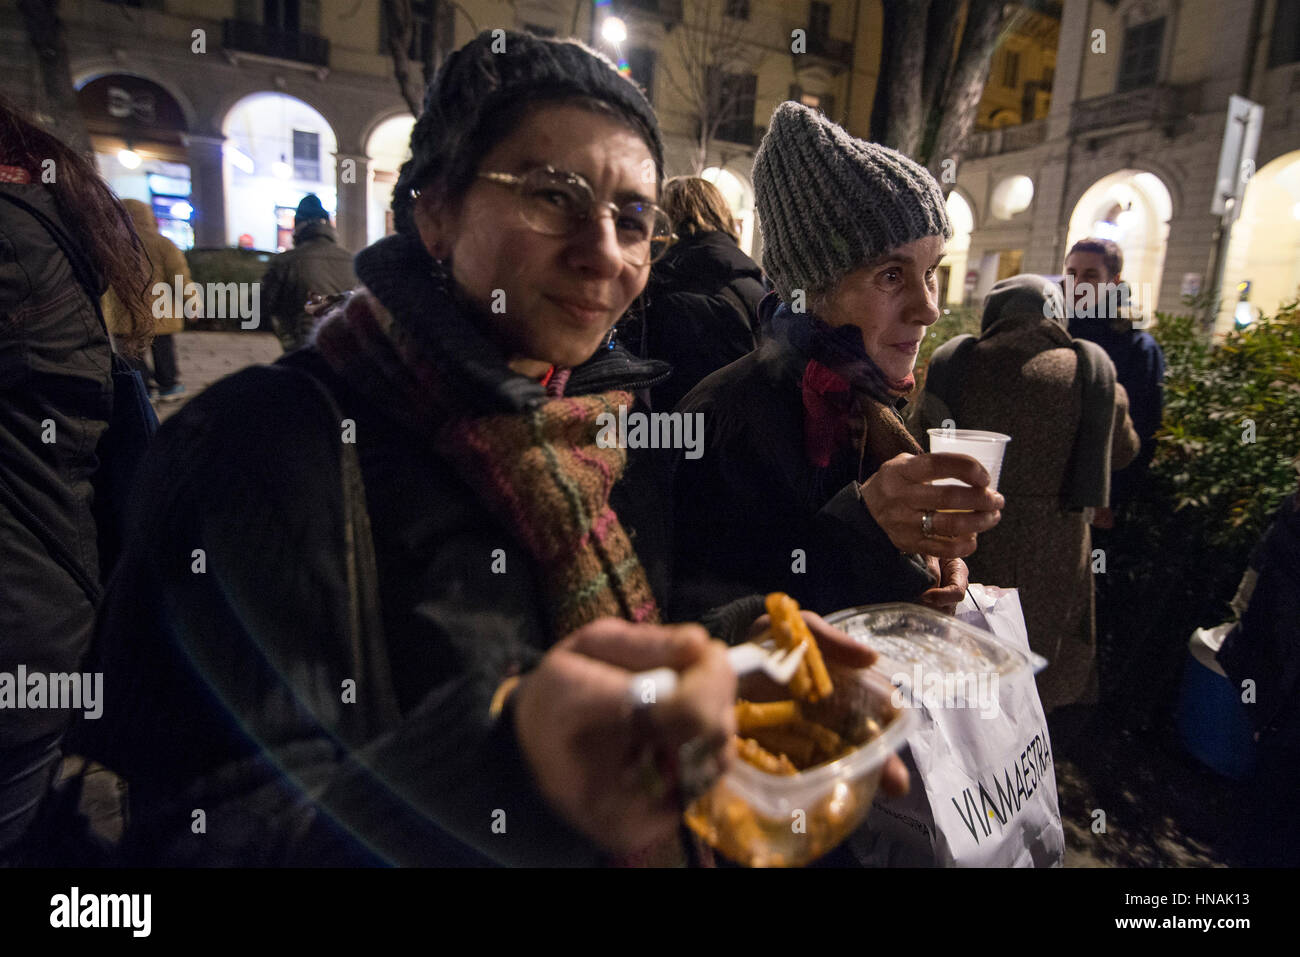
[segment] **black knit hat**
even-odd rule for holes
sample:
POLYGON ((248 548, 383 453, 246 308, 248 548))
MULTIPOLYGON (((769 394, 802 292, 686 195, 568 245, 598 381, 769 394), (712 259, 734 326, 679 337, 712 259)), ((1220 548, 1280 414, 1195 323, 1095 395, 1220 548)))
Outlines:
POLYGON ((547 39, 510 31, 485 31, 446 58, 427 89, 421 115, 413 129, 410 144, 412 158, 402 168, 392 202, 398 231, 414 234, 412 191, 441 179, 451 195, 467 189, 482 155, 508 134, 528 103, 585 96, 611 106, 643 137, 653 156, 658 181, 663 176, 663 150, 655 113, 638 87, 621 74, 609 59, 577 41, 547 39), (482 139, 483 132, 491 131, 487 142, 482 139))
POLYGON ((295 225, 314 220, 324 220, 328 221, 329 217, 317 195, 313 193, 307 193, 298 205, 295 213, 294 220, 295 225))

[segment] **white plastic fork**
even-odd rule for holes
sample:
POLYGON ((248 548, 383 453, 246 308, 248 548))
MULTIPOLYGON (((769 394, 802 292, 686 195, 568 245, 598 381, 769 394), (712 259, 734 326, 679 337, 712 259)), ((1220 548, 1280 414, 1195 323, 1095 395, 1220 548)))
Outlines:
MULTIPOLYGON (((768 649, 753 643, 745 643, 728 649, 728 659, 738 677, 760 671, 779 684, 786 684, 796 671, 805 653, 806 644, 802 642, 792 650, 768 649)), ((634 674, 629 682, 628 699, 637 706, 651 704, 671 696, 675 691, 678 681, 678 672, 671 668, 663 667, 634 674)))

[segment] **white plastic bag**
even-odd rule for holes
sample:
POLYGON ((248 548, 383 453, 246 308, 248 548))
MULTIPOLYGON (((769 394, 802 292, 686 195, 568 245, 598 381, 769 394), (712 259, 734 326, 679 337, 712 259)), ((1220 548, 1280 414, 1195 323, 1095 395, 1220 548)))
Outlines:
MULTIPOLYGON (((1064 838, 1047 724, 1031 669, 1000 679, 996 689, 996 708, 946 707, 911 696, 921 712, 921 722, 900 754, 911 776, 912 787, 907 797, 895 800, 878 794, 868 819, 851 840, 854 853, 866 866, 1062 866, 1064 857, 1064 838)), ((984 629, 1023 652, 1031 653, 1017 591, 973 585, 956 612, 959 619, 984 629)))

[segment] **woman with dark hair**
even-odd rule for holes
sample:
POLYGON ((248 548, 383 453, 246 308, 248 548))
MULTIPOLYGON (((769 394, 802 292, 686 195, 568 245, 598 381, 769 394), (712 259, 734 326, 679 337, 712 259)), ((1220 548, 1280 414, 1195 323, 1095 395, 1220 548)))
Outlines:
POLYGON ((715 185, 699 177, 676 177, 665 182, 662 203, 671 220, 677 240, 652 270, 639 327, 633 320, 626 337, 648 357, 667 361, 672 367, 671 377, 651 389, 652 406, 657 410, 669 411, 704 377, 753 350, 757 335, 757 305, 766 292, 760 267, 738 247, 739 234, 729 206, 715 185))
MULTIPOLYGON (((447 58, 429 88, 394 198, 398 232, 361 252, 354 263, 361 285, 322 317, 313 345, 212 386, 163 426, 143 471, 138 525, 104 615, 105 670, 131 686, 105 707, 121 745, 111 759, 131 782, 134 859, 176 863, 590 863, 676 851, 682 800, 726 763, 736 681, 721 646, 697 625, 659 625, 666 578, 665 510, 636 460, 597 442, 597 418, 633 404, 633 391, 661 378, 664 365, 599 347, 641 289, 670 229, 657 203, 663 156, 655 116, 641 94, 610 62, 576 43, 485 33, 447 58), (644 708, 629 702, 630 672, 665 666, 679 670, 678 692, 644 708), (191 831, 195 807, 205 809, 205 833, 191 831)), ((753 624, 753 603, 709 618, 714 633, 733 640, 753 624)), ((871 656, 821 625, 822 638, 847 661, 870 662, 871 656)))
MULTIPOLYGON (((123 345, 138 349, 153 326, 144 297, 148 266, 128 216, 91 163, 0 100, 0 675, 76 673, 91 641, 101 573, 92 479, 98 464, 96 448, 113 412, 111 344, 95 304, 107 286, 131 305, 123 345)), ((60 761, 62 737, 74 715, 66 709, 16 706, 7 700, 0 728, 0 863, 19 857, 18 842, 33 824, 60 761)), ((9 688, 10 694, 27 695, 28 687, 9 688)))

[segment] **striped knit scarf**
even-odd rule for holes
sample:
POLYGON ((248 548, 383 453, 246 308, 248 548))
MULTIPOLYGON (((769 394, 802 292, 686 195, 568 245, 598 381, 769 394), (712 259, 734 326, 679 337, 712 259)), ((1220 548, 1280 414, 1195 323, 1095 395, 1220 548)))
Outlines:
POLYGON ((501 524, 513 530, 538 565, 554 637, 558 639, 598 617, 613 616, 636 622, 658 622, 658 610, 644 571, 627 534, 609 503, 611 490, 626 468, 626 449, 597 447, 597 416, 634 402, 631 393, 614 392, 571 398, 562 396, 567 374, 553 375, 543 396, 518 411, 484 415, 466 407, 454 363, 435 354, 430 335, 418 338, 364 287, 328 314, 316 332, 316 345, 323 357, 353 386, 429 439, 501 524))

